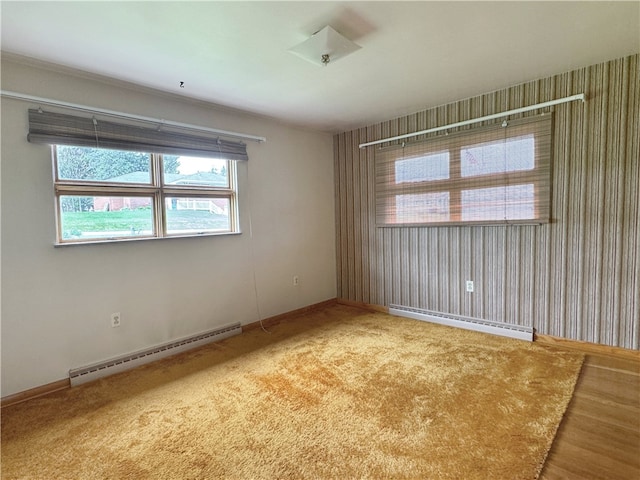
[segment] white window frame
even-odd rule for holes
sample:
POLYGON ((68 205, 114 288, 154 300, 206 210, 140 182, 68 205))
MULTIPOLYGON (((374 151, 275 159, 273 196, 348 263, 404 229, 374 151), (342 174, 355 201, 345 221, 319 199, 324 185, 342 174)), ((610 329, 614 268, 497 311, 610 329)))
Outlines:
POLYGON ((150 153, 150 183, 124 183, 88 180, 78 180, 60 179, 58 174, 57 145, 52 145, 52 156, 55 203, 56 245, 66 245, 146 240, 151 239, 193 237, 227 235, 240 233, 239 226, 237 180, 237 161, 226 160, 226 169, 229 182, 228 188, 203 185, 185 185, 165 184, 162 165, 163 154, 150 153), (77 238, 63 238, 62 226, 61 196, 101 196, 152 197, 153 233, 149 235, 77 238), (202 198, 221 198, 229 201, 229 230, 222 230, 173 234, 167 232, 166 204, 165 199, 176 196, 195 199, 202 198))

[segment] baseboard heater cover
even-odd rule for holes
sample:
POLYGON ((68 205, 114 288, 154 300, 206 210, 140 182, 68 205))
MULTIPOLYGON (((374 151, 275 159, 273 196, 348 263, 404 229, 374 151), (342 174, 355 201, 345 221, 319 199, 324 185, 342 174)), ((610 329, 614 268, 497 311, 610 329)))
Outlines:
POLYGON ((101 362, 70 370, 69 374, 71 386, 75 386, 107 376, 137 367, 144 364, 210 343, 222 340, 242 333, 241 323, 236 323, 223 326, 212 330, 128 354, 101 362))
POLYGON ((438 312, 403 306, 389 305, 389 313, 394 315, 460 328, 471 330, 528 341, 533 341, 534 335, 534 329, 529 327, 514 325, 501 322, 494 322, 476 318, 438 312))

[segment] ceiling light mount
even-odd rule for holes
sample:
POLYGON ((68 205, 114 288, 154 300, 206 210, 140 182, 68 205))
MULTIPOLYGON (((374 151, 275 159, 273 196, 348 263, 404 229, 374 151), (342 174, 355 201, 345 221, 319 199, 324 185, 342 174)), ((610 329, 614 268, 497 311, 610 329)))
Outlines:
POLYGON ((333 62, 356 51, 361 47, 345 37, 335 30, 330 26, 326 26, 312 35, 309 39, 291 48, 290 52, 312 63, 321 66, 327 66, 329 62, 333 62))

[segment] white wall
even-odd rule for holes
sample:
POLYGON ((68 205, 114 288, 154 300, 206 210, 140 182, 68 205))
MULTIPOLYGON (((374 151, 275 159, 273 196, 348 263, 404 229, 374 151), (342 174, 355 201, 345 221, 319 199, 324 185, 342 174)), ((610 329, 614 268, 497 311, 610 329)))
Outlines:
POLYGON ((2 292, 2 397, 68 377, 67 370, 237 321, 247 324, 280 313, 336 297, 333 158, 332 135, 293 128, 275 121, 114 82, 107 82, 93 77, 2 58, 2 89, 119 111, 265 136, 266 144, 248 143, 249 162, 238 163, 241 235, 141 241, 54 248, 55 229, 50 147, 27 143, 26 136, 28 126, 27 109, 36 105, 3 97, 1 106, 2 292), (122 327, 110 328, 110 312, 122 312, 122 327), (299 275, 300 286, 292 286, 292 275, 299 275))

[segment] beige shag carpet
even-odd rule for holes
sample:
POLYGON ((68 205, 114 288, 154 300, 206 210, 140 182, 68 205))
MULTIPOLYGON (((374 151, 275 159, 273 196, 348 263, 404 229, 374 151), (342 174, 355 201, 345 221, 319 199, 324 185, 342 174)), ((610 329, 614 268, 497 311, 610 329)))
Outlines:
POLYGON ((256 329, 215 344, 118 375, 10 407, 2 410, 2 479, 372 479, 395 478, 438 479, 536 479, 573 391, 582 362, 582 354, 552 351, 533 344, 335 305, 270 327, 271 334, 256 329))

